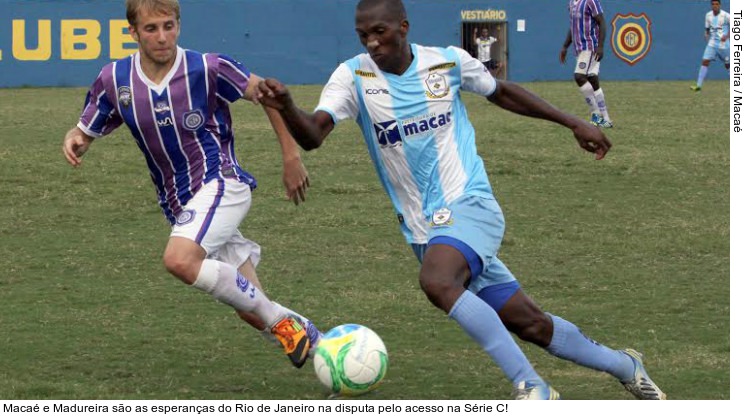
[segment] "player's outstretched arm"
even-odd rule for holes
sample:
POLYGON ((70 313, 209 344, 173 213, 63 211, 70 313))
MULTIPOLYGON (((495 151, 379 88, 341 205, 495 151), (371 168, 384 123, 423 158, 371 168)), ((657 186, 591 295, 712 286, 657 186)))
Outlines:
POLYGON ((82 156, 88 149, 94 138, 84 133, 79 127, 76 126, 68 131, 64 139, 62 148, 63 154, 67 161, 74 167, 80 166, 82 162, 82 156))
POLYGON ((310 183, 308 173, 302 161, 297 144, 283 121, 282 117, 277 110, 266 106, 263 107, 278 138, 282 152, 283 166, 283 181, 286 193, 286 198, 291 201, 296 205, 305 201, 306 196, 310 183))
POLYGON ((277 80, 269 78, 259 83, 257 97, 260 103, 278 111, 296 142, 305 150, 311 150, 319 147, 334 127, 334 121, 328 113, 319 111, 311 115, 296 106, 286 86, 277 80))
MULTIPOLYGON (((296 142, 290 133, 281 116, 276 109, 263 105, 264 112, 265 111, 281 147, 283 164, 283 182, 285 189, 287 199, 292 201, 296 205, 305 200, 306 193, 310 183, 307 171, 302 161, 296 142)), ((251 101, 258 104, 258 85, 264 79, 255 74, 251 74, 248 85, 244 94, 243 98, 251 101)))
POLYGON ((488 97, 489 101, 505 109, 518 114, 546 120, 560 124, 572 130, 575 137, 581 148, 596 155, 596 159, 602 159, 612 146, 610 142, 600 129, 577 117, 561 111, 536 95, 514 83, 506 81, 499 81, 495 92, 488 97))

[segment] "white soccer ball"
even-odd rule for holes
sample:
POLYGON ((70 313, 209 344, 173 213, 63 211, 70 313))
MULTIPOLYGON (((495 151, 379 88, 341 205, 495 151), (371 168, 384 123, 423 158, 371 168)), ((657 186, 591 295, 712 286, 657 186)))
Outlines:
POLYGON ((320 341, 315 352, 313 361, 316 374, 321 383, 335 395, 346 396, 354 396, 368 392, 378 387, 386 373, 388 366, 388 359, 386 347, 380 337, 372 330, 364 326, 356 324, 345 324, 336 327, 327 332, 320 341))

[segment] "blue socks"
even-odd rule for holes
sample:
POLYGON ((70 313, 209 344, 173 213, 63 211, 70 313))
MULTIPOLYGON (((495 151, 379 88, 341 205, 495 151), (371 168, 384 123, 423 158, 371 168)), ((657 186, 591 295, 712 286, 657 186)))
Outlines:
POLYGON ((553 324, 553 337, 551 343, 546 349, 549 353, 558 357, 592 369, 607 372, 623 382, 632 380, 634 371, 634 364, 630 357, 621 351, 611 349, 587 337, 573 324, 557 316, 547 313, 551 317, 553 324))
POLYGON ((502 370, 510 381, 515 384, 522 381, 543 382, 503 324, 495 311, 485 302, 471 292, 466 290, 455 303, 448 315, 457 322, 466 333, 481 346, 502 370))

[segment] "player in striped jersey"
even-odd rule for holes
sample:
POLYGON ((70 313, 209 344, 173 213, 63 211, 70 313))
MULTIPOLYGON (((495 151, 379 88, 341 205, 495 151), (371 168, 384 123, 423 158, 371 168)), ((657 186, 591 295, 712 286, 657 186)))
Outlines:
POLYGON ((559 55, 560 62, 565 63, 568 47, 573 43, 576 56, 576 64, 574 72, 574 78, 591 111, 591 124, 609 129, 614 126, 608 113, 604 93, 599 83, 600 62, 603 57, 603 49, 606 32, 606 23, 604 19, 603 10, 599 0, 569 0, 570 27, 559 55))
POLYGON ((513 332, 523 340, 537 344, 555 356, 614 375, 637 397, 644 399, 664 399, 664 395, 646 374, 639 352, 631 350, 612 350, 584 336, 575 325, 557 316, 543 312, 520 288, 519 283, 497 256, 504 232, 504 216, 494 196, 482 159, 477 154, 474 131, 461 98, 461 90, 486 96, 492 103, 515 113, 548 120, 570 128, 582 148, 602 159, 612 146, 602 132, 588 123, 557 109, 514 83, 495 80, 481 63, 459 48, 436 48, 407 43, 409 25, 401 0, 362 0, 356 6, 356 31, 367 52, 346 61, 337 68, 323 90, 318 107, 312 115, 297 108, 285 86, 276 80, 268 79, 259 84, 261 102, 278 109, 296 140, 306 150, 318 148, 340 120, 353 119, 360 126, 371 158, 396 211, 402 232, 422 265, 419 276, 420 286, 432 303, 445 312, 483 348, 513 383, 516 399, 558 399, 560 395, 539 376, 509 333, 513 332))
MULTIPOLYGON (((260 246, 242 236, 238 228, 250 208, 255 179, 239 165, 234 148, 234 135, 229 104, 241 98, 255 100, 255 94, 260 77, 251 73, 240 63, 225 55, 205 54, 181 48, 177 44, 180 27, 180 6, 178 0, 126 0, 130 34, 138 44, 138 53, 106 65, 92 84, 77 126, 68 132, 63 143, 63 153, 70 164, 77 167, 94 139, 107 135, 123 123, 128 127, 143 155, 158 193, 161 209, 173 228, 163 256, 166 269, 185 283, 210 294, 218 300, 236 309, 240 317, 272 339, 279 340, 295 367, 302 366, 321 335, 312 323, 294 312, 268 299, 261 289, 255 270, 260 257, 260 246)), ((275 109, 265 109, 281 145, 284 162, 284 181, 288 196, 297 204, 305 198, 308 177, 295 144, 275 109)))
POLYGON ((711 0, 711 11, 707 12, 705 18, 705 37, 707 42, 698 76, 696 85, 691 86, 691 90, 698 92, 701 91, 708 69, 710 62, 718 59, 722 61, 726 69, 729 70, 730 64, 730 15, 725 11, 721 9, 721 5, 719 0, 711 0))

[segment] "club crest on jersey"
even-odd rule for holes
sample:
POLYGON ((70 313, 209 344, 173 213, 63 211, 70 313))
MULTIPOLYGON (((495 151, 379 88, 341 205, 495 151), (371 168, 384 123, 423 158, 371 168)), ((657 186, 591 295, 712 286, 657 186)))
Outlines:
POLYGON ((427 91, 426 93, 427 97, 433 99, 442 98, 448 95, 449 91, 449 87, 447 83, 446 77, 442 75, 437 72, 431 72, 427 77, 425 81, 427 91))
POLYGON ((201 110, 197 109, 186 113, 183 116, 183 124, 184 128, 194 131, 202 127, 204 123, 204 117, 201 110))
POLYGON ((195 210, 191 209, 189 210, 185 210, 179 214, 176 220, 176 225, 182 226, 187 224, 193 221, 195 217, 196 213, 195 210))
POLYGON ((451 225, 453 223, 452 214, 451 210, 445 208, 441 208, 434 212, 430 225, 430 226, 435 227, 442 227, 451 225))
POLYGON ((122 106, 127 107, 131 104, 132 99, 132 95, 131 90, 129 86, 122 86, 118 88, 118 100, 122 106))

